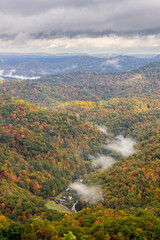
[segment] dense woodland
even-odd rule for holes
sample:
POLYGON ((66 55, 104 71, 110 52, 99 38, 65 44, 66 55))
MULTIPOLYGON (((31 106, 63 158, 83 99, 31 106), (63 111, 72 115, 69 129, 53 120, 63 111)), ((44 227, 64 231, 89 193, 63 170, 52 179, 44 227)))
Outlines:
POLYGON ((60 103, 74 101, 76 100, 81 101, 91 101, 95 102, 103 100, 107 100, 118 97, 139 96, 153 96, 153 94, 158 94, 160 88, 159 81, 160 71, 159 67, 160 61, 156 61, 136 70, 127 72, 102 74, 103 73, 90 73, 81 71, 79 72, 48 77, 36 80, 31 80, 27 81, 21 80, 0 80, 0 93, 9 94, 13 96, 23 100, 28 101, 38 106, 43 107, 52 108, 60 103))
POLYGON ((156 61, 141 68, 130 72, 104 74, 80 72, 62 75, 30 81, 1 80, 0 84, 2 92, 0 99, 0 116, 1 120, 0 131, 1 150, 0 155, 0 238, 4 240, 13 239, 77 239, 81 240, 94 239, 160 239, 160 116, 160 61, 156 61), (47 208, 45 199, 52 199, 72 182, 78 180, 82 175, 85 183, 91 185, 95 184, 101 186, 104 199, 95 206, 81 200, 81 210, 76 213, 65 214, 47 208), (107 142, 112 142, 115 136, 120 134, 126 137, 130 137, 136 141, 136 153, 128 157, 123 157, 119 154, 102 148, 107 142), (95 156, 99 154, 109 155, 116 158, 116 163, 109 169, 93 169, 89 156, 95 156), (96 125, 107 127, 108 136, 97 129, 96 125))

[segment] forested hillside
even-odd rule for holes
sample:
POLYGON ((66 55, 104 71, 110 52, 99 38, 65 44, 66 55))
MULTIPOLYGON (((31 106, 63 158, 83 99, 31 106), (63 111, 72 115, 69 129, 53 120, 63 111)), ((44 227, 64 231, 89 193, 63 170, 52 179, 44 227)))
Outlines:
POLYGON ((1 187, 0 208, 2 215, 0 215, 0 236, 3 240, 14 239, 50 239, 71 239, 86 240, 95 239, 99 240, 120 239, 160 239, 160 151, 160 93, 159 89, 160 73, 160 62, 158 61, 133 71, 116 74, 96 74, 81 72, 27 82, 19 81, 3 80, 1 84, 3 93, 1 97, 1 130, 1 152, 0 158, 1 170, 0 175, 1 187), (94 206, 90 201, 82 199, 81 195, 77 195, 79 202, 79 208, 85 208, 76 213, 62 214, 47 209, 44 199, 52 199, 64 189, 68 187, 71 182, 79 180, 83 175, 83 185, 90 187, 95 186, 101 187, 102 197, 94 206), (113 166, 103 169, 91 165, 99 156, 111 157, 115 159, 113 166), (134 143, 134 150, 129 154, 122 154, 128 147, 128 143, 134 143), (120 140, 124 140, 125 144, 121 145, 120 140), (112 144, 116 148, 109 148, 112 144))
POLYGON ((141 208, 148 208, 159 215, 159 209, 160 199, 159 201, 160 191, 159 185, 160 175, 159 167, 160 161, 160 97, 158 96, 151 98, 141 98, 136 97, 130 98, 112 99, 106 102, 91 103, 89 102, 76 102, 68 103, 63 106, 63 111, 71 111, 79 114, 80 118, 102 126, 107 126, 108 134, 111 134, 115 136, 121 134, 126 137, 131 137, 135 139, 137 143, 136 145, 137 153, 127 158, 122 158, 118 155, 118 161, 109 171, 99 170, 87 181, 97 183, 103 186, 105 201, 105 205, 110 208, 115 208, 122 209, 128 212, 134 212, 141 208))
POLYGON ((0 131, 1 143, 0 163, 1 167, 1 202, 1 209, 3 213, 8 216, 12 211, 12 219, 14 215, 13 211, 15 208, 15 215, 17 215, 16 208, 17 201, 22 197, 30 196, 30 202, 32 198, 31 194, 45 198, 53 197, 60 191, 66 188, 73 178, 77 178, 82 175, 90 171, 91 167, 89 163, 84 162, 83 159, 89 154, 95 154, 96 152, 101 150, 100 145, 105 141, 105 136, 92 125, 84 121, 79 120, 78 117, 64 113, 56 113, 43 110, 29 103, 2 95, 1 98, 1 127, 0 131), (9 194, 14 200, 13 204, 7 200, 9 194), (11 184, 12 188, 13 189, 9 190, 9 185, 11 184), (30 191, 27 194, 25 190, 30 191))
POLYGON ((120 73, 113 73, 107 74, 80 72, 64 74, 57 76, 28 81, 24 80, 0 80, 0 92, 5 94, 9 94, 13 96, 23 100, 28 101, 38 106, 50 108, 56 106, 61 103, 71 101, 77 100, 82 101, 93 101, 108 100, 112 98, 118 97, 139 96, 152 96, 160 91, 159 79, 160 73, 160 61, 156 61, 145 66, 139 69, 132 71, 120 73))
POLYGON ((5 54, 0 53, 0 76, 4 78, 9 77, 13 79, 36 79, 40 77, 46 76, 50 76, 54 74, 74 72, 80 71, 95 72, 119 72, 131 70, 142 66, 147 63, 155 61, 160 59, 160 56, 158 55, 154 57, 147 58, 130 56, 126 56, 120 55, 116 56, 98 55, 100 56, 84 55, 62 55, 38 54, 9 54, 5 53, 5 54))

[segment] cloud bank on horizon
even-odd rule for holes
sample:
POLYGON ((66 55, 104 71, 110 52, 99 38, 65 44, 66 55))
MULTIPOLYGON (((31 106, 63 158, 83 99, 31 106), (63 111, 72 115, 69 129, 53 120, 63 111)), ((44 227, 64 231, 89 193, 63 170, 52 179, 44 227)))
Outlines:
POLYGON ((95 48, 99 49, 99 51, 110 49, 113 51, 118 51, 125 49, 131 50, 133 48, 141 49, 141 51, 147 51, 151 50, 157 52, 160 48, 160 0, 154 0, 151 1, 147 0, 106 0, 45 0, 26 0, 7 0, 5 1, 0 1, 0 16, 1 20, 0 31, 0 35, 1 51, 6 48, 11 51, 17 48, 21 51, 25 50, 42 51, 77 51, 77 50, 90 51, 95 48), (7 48, 7 43, 11 46, 7 48))

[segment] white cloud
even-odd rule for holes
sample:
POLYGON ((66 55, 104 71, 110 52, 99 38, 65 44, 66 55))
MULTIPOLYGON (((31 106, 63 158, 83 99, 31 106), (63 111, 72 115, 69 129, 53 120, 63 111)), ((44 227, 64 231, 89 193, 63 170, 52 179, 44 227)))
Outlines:
POLYGON ((0 76, 8 78, 12 78, 26 80, 31 80, 40 78, 40 76, 30 77, 22 75, 17 75, 16 73, 16 69, 12 69, 7 73, 6 74, 5 70, 0 70, 0 76))
POLYGON ((106 135, 108 135, 107 127, 103 126, 96 125, 96 128, 100 130, 100 131, 106 135))
POLYGON ((108 66, 113 67, 119 69, 121 68, 121 65, 119 63, 119 59, 117 58, 113 59, 108 59, 102 63, 101 64, 100 66, 103 67, 108 66))
POLYGON ((70 185, 71 188, 74 189, 82 200, 89 202, 93 204, 96 204, 98 201, 103 200, 102 194, 102 190, 97 186, 88 186, 84 184, 76 182, 70 185))
POLYGON ((100 167, 104 169, 107 169, 112 167, 116 162, 117 161, 113 158, 109 156, 106 156, 100 155, 95 164, 96 167, 100 167))
POLYGON ((112 143, 108 144, 105 148, 109 150, 115 151, 120 153, 122 156, 127 157, 135 153, 136 153, 136 151, 134 147, 136 145, 136 141, 130 138, 125 138, 121 135, 117 136, 115 141, 112 143))

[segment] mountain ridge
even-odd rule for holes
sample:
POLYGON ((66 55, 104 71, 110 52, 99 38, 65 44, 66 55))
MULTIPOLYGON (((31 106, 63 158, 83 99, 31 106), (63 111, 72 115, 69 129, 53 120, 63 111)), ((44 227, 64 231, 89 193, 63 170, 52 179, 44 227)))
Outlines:
POLYGON ((160 59, 160 55, 150 58, 139 58, 132 56, 122 56, 124 55, 112 56, 100 57, 85 55, 62 56, 50 55, 47 56, 43 55, 13 55, 15 54, 9 55, 4 55, 0 54, 0 76, 4 78, 27 79, 35 79, 40 77, 52 75, 62 73, 82 71, 95 72, 121 72, 135 69, 142 66, 147 63, 155 61, 160 59))

